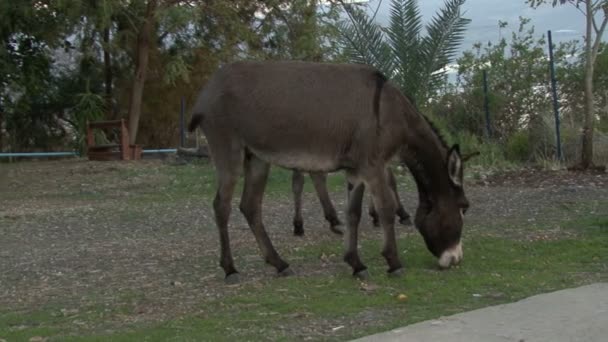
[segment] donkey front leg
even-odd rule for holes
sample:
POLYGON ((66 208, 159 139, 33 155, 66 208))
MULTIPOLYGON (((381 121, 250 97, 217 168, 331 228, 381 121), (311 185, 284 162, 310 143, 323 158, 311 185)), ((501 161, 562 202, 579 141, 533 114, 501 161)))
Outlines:
POLYGON ((275 267, 279 275, 283 276, 292 275, 293 273, 286 262, 280 258, 273 245, 264 227, 262 220, 262 201, 270 167, 268 163, 260 159, 254 155, 248 155, 245 159, 245 182, 240 205, 240 209, 247 221, 255 237, 265 261, 269 264, 275 267))
POLYGON ((345 248, 344 261, 352 267, 354 276, 360 279, 365 279, 369 277, 366 266, 361 262, 358 251, 358 227, 360 222, 362 207, 362 203, 365 186, 362 182, 359 182, 355 185, 349 181, 348 188, 350 190, 348 195, 347 214, 347 230, 344 238, 345 248))
POLYGON ((385 169, 381 168, 373 171, 366 175, 366 179, 370 189, 375 207, 379 217, 379 220, 384 232, 384 245, 382 253, 386 260, 389 267, 387 272, 391 275, 397 275, 402 273, 402 265, 399 259, 396 242, 394 223, 396 210, 395 198, 390 187, 385 169))
POLYGON ((293 170, 292 177, 292 190, 294 197, 294 215, 293 222, 294 232, 293 230, 294 235, 299 236, 304 235, 303 222, 301 211, 302 205, 302 195, 304 183, 304 177, 302 173, 298 170, 293 170))
POLYGON ((310 176, 323 209, 325 219, 329 222, 330 226, 330 230, 334 233, 338 235, 343 235, 343 231, 336 227, 342 224, 342 223, 338 218, 336 210, 333 205, 329 196, 327 188, 327 174, 323 172, 309 172, 310 176))

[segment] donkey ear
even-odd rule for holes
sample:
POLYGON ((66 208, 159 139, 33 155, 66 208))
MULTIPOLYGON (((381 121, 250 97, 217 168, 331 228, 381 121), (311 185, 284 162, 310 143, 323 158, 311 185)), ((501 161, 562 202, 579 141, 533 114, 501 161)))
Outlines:
POLYGON ((448 172, 450 179, 455 186, 462 187, 463 181, 463 174, 462 161, 460 153, 459 145, 455 143, 448 153, 447 162, 448 172))

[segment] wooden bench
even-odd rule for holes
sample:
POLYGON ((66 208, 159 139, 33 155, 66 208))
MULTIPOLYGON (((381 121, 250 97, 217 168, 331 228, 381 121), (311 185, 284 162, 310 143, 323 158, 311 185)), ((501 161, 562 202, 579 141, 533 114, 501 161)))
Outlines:
POLYGON ((87 123, 87 153, 89 160, 107 161, 108 160, 136 160, 141 159, 142 150, 140 145, 129 145, 129 134, 124 119, 119 120, 101 121, 87 123), (95 145, 94 129, 110 129, 112 128, 118 128, 120 131, 118 143, 111 144, 95 145))

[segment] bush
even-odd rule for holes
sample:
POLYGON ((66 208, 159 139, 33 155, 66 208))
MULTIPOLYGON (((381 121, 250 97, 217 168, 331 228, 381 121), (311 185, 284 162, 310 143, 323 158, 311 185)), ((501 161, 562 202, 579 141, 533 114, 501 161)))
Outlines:
POLYGON ((512 161, 521 162, 528 161, 530 154, 529 135, 527 131, 517 131, 508 138, 506 146, 506 155, 507 159, 512 161))
MULTIPOLYGON (((562 129, 562 143, 564 160, 567 165, 572 166, 580 162, 582 147, 582 135, 580 127, 564 126, 562 129)), ((595 130, 594 134, 593 151, 593 162, 597 165, 608 165, 608 134, 599 130, 595 130)))
POLYGON ((535 114, 530 120, 528 130, 530 158, 537 162, 544 162, 558 159, 557 158, 556 152, 556 143, 555 120, 553 114, 549 110, 535 114))
POLYGON ((505 159, 505 155, 502 148, 499 143, 492 141, 488 141, 481 138, 477 135, 465 130, 461 130, 453 131, 449 129, 448 119, 442 116, 430 115, 429 118, 441 133, 449 146, 456 143, 460 146, 461 153, 464 155, 471 153, 478 152, 481 154, 472 158, 467 164, 470 165, 481 165, 487 167, 507 167, 510 163, 505 159))
POLYGON ((476 152, 481 153, 473 158, 466 164, 471 165, 476 165, 483 166, 487 168, 502 168, 512 166, 505 158, 505 155, 503 149, 499 143, 480 139, 479 137, 466 132, 455 134, 455 142, 461 146, 461 151, 465 154, 476 152))

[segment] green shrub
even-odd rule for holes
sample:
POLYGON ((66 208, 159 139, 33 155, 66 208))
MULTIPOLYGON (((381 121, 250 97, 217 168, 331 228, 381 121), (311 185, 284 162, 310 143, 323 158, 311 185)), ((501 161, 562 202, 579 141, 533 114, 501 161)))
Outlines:
POLYGON ((458 143, 461 151, 463 155, 476 152, 481 154, 472 158, 466 165, 476 165, 493 168, 508 167, 512 165, 505 158, 504 150, 498 142, 485 140, 474 134, 465 130, 460 130, 452 133, 448 128, 449 126, 448 120, 444 117, 440 117, 431 114, 429 118, 441 133, 448 144, 450 145, 458 143))
POLYGON ((530 152, 529 135, 527 131, 517 131, 508 138, 506 146, 506 156, 508 160, 519 162, 523 162, 528 161, 530 156, 530 152))
POLYGON ((461 147, 462 154, 477 152, 481 153, 479 155, 474 157, 467 162, 467 165, 476 165, 488 168, 507 168, 512 166, 510 162, 506 160, 503 148, 496 142, 482 139, 475 135, 467 132, 462 132, 455 135, 455 140, 461 147))

